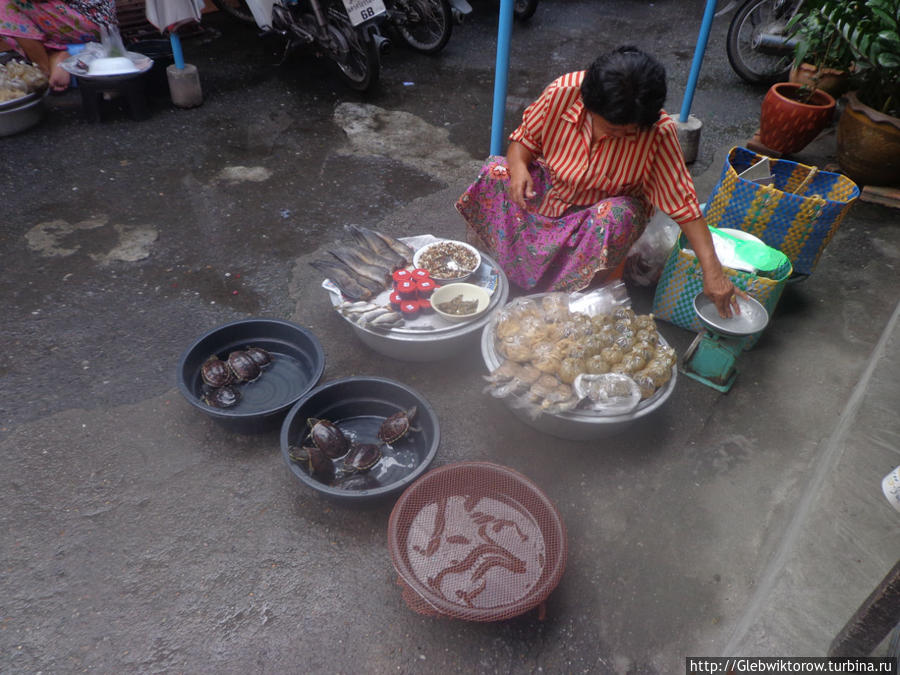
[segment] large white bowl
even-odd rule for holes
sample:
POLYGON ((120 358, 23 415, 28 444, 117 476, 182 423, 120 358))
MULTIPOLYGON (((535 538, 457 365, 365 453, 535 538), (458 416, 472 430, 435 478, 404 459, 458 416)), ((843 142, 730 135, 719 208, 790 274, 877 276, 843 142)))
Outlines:
POLYGON ((430 300, 433 311, 446 320, 453 323, 459 323, 473 320, 483 314, 490 305, 491 294, 483 287, 467 283, 454 283, 440 287, 432 293, 430 300), (451 314, 441 310, 438 305, 448 302, 461 295, 464 301, 477 301, 476 310, 468 314, 461 315, 451 314))
POLYGON ((432 279, 440 284, 448 284, 452 283, 463 282, 470 278, 474 272, 478 269, 481 264, 481 256, 478 250, 474 247, 464 242, 453 240, 442 240, 423 246, 414 253, 413 263, 414 267, 418 268, 422 267, 420 262, 425 253, 440 245, 450 243, 460 247, 464 248, 474 255, 476 262, 475 266, 470 270, 455 277, 439 277, 429 271, 432 279))

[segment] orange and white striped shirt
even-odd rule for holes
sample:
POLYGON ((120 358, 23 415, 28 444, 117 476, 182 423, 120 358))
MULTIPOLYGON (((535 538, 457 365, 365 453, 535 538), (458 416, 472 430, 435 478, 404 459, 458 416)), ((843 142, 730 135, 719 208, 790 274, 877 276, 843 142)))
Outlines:
POLYGON ((684 162, 675 122, 662 110, 659 120, 650 128, 620 138, 603 135, 592 147, 592 124, 581 98, 580 88, 585 71, 565 74, 550 84, 538 99, 524 111, 522 124, 510 135, 510 140, 519 142, 545 162, 551 173, 552 183, 537 212, 549 217, 559 217, 572 206, 587 206, 612 196, 642 196, 681 225, 701 217, 701 213, 692 179, 684 162))

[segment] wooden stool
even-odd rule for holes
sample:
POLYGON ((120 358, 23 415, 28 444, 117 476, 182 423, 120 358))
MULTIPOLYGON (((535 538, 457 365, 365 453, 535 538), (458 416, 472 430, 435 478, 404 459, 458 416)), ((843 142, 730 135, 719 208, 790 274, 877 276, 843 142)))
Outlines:
POLYGON ((143 75, 116 81, 105 81, 98 79, 78 78, 78 88, 81 94, 83 112, 87 120, 91 122, 101 122, 101 102, 107 94, 119 95, 125 98, 132 118, 136 120, 146 120, 150 115, 146 100, 145 82, 143 75))

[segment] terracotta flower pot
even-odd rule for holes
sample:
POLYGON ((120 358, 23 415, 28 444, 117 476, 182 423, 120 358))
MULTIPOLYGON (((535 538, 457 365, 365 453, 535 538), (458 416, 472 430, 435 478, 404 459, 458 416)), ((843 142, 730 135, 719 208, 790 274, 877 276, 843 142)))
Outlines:
POLYGON ((803 63, 798 67, 791 68, 789 82, 820 89, 828 93, 833 97, 838 98, 848 89, 850 72, 828 68, 817 69, 813 64, 803 63))
POLYGON ((837 158, 842 171, 855 182, 865 185, 888 186, 900 186, 900 119, 879 112, 860 102, 853 91, 845 95, 846 105, 840 119, 837 131, 837 158))
POLYGON ((772 86, 767 93, 762 103, 760 122, 760 141, 766 146, 783 154, 796 153, 810 143, 831 121, 835 108, 835 99, 826 92, 816 89, 806 104, 795 99, 802 85, 783 81, 772 86))

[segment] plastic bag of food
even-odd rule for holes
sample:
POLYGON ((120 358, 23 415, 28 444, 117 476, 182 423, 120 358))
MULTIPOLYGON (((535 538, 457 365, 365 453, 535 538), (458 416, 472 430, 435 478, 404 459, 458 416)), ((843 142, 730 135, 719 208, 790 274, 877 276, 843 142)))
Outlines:
POLYGON ((573 293, 569 300, 569 310, 574 313, 581 313, 593 317, 600 315, 612 315, 618 307, 630 307, 631 301, 624 283, 619 279, 586 293, 573 293))
POLYGON ((561 292, 556 292, 547 294, 541 298, 541 306, 545 320, 550 323, 564 322, 569 319, 570 310, 569 299, 569 295, 561 292))
POLYGON ((517 298, 506 305, 497 312, 493 320, 494 334, 499 339, 504 339, 520 333, 523 321, 543 320, 540 305, 535 300, 528 298, 517 298))
POLYGON ((581 374, 575 378, 574 385, 575 394, 585 401, 584 405, 590 409, 604 415, 617 415, 626 414, 634 410, 641 401, 641 392, 636 382, 626 375, 615 373, 603 374, 581 374))

